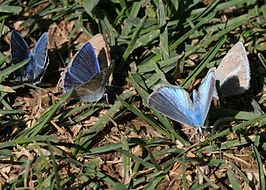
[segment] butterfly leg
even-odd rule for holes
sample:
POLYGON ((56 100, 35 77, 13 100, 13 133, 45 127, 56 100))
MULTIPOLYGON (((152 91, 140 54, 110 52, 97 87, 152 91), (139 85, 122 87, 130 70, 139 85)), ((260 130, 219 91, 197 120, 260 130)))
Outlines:
POLYGON ((103 96, 105 97, 107 104, 109 104, 108 98, 108 94, 106 93, 105 92, 103 96))

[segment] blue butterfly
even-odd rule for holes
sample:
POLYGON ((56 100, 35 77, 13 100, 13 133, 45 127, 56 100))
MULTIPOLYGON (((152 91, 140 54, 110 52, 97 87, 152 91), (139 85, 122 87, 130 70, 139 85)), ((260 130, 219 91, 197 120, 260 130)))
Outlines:
POLYGON ((83 46, 80 51, 77 52, 72 60, 67 67, 65 71, 62 75, 61 82, 62 80, 61 86, 66 93, 72 87, 76 88, 75 89, 76 94, 82 102, 96 102, 100 100, 103 96, 106 90, 106 87, 113 70, 113 65, 115 64, 110 64, 110 58, 108 53, 107 47, 103 39, 102 35, 98 34, 83 46), (91 44, 98 44, 94 46, 91 44), (99 43, 94 42, 99 41, 99 43), (101 63, 98 62, 101 61, 101 63))
POLYGON ((180 87, 171 85, 161 86, 152 93, 148 98, 148 104, 157 111, 166 116, 174 120, 183 124, 192 126, 198 129, 201 134, 202 132, 202 128, 204 125, 206 117, 210 107, 213 95, 215 88, 215 68, 211 68, 208 73, 201 83, 198 90, 193 90, 193 103, 192 101, 187 91, 186 91, 180 87))
POLYGON ((18 70, 14 73, 15 77, 16 80, 22 82, 29 81, 34 83, 32 84, 36 84, 40 83, 49 62, 48 55, 48 37, 47 33, 45 33, 40 37, 32 51, 30 51, 28 46, 24 39, 23 39, 17 31, 13 30, 11 34, 11 53, 13 65, 20 62, 28 58, 30 58, 30 62, 18 70))

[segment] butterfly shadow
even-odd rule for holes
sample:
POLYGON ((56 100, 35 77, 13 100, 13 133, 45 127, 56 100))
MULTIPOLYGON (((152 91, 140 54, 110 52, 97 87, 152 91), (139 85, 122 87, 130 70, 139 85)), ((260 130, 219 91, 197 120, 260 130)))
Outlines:
MULTIPOLYGON (((224 108, 236 110, 248 111, 252 111, 252 106, 251 108, 250 104, 252 100, 251 95, 246 89, 241 87, 239 79, 237 76, 233 76, 224 82, 222 86, 220 86, 218 79, 216 82, 216 89, 218 94, 218 98, 216 95, 213 96, 219 99, 219 104, 220 104, 219 108, 224 108), (235 93, 239 95, 229 95, 235 93)), ((231 112, 234 113, 236 112, 231 112)))
POLYGON ((216 81, 217 85, 216 85, 218 90, 219 96, 222 98, 230 96, 230 95, 235 93, 240 94, 244 93, 246 90, 245 88, 241 87, 239 79, 239 77, 235 76, 233 76, 229 78, 222 84, 224 85, 220 86, 219 81, 216 81))
POLYGON ((57 85, 64 67, 65 67, 66 58, 68 57, 69 51, 69 46, 67 42, 66 42, 62 44, 61 43, 60 47, 52 49, 49 49, 48 55, 50 60, 50 62, 47 68, 44 76, 42 80, 41 86, 53 86, 57 85))

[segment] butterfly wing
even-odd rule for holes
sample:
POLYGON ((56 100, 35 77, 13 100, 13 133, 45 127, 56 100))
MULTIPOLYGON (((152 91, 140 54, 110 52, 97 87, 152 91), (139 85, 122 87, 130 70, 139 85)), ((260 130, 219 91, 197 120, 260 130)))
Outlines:
MULTIPOLYGON (((17 31, 13 30, 11 34, 11 55, 12 63, 15 64, 20 62, 30 57, 30 52, 27 44, 17 31)), ((21 81, 26 81, 30 79, 33 73, 31 67, 34 61, 30 60, 29 63, 18 70, 14 72, 15 78, 16 80, 21 81)))
POLYGON ((81 101, 86 102, 96 102, 100 100, 103 96, 105 92, 108 81, 113 70, 114 64, 111 64, 111 66, 103 69, 103 70, 95 75, 86 83, 76 88, 76 92, 79 97, 80 97, 81 101))
POLYGON ((198 91, 194 90, 193 93, 193 101, 195 108, 195 120, 194 122, 197 127, 200 127, 204 125, 206 119, 211 103, 213 95, 215 91, 215 68, 211 68, 204 79, 202 81, 200 86, 199 87, 198 91))
MULTIPOLYGON (((93 46, 97 57, 100 65, 101 70, 103 70, 103 69, 111 66, 111 58, 109 48, 107 44, 104 39, 102 34, 98 34, 94 36, 89 40, 93 46)), ((109 86, 111 83, 113 78, 111 73, 109 77, 108 76, 109 86)))
POLYGON ((11 48, 12 62, 15 64, 20 62, 28 58, 29 56, 29 49, 27 44, 23 38, 20 35, 17 31, 13 30, 11 34, 11 48))
POLYGON ((33 69, 34 73, 33 78, 34 81, 40 82, 41 79, 44 73, 44 72, 48 65, 48 37, 47 33, 44 33, 39 39, 36 44, 34 49, 32 53, 32 55, 34 62, 33 69))
POLYGON ((100 68, 98 60, 93 47, 91 43, 87 42, 81 49, 80 51, 76 53, 73 59, 69 65, 68 66, 66 70, 63 74, 62 79, 63 83, 62 84, 64 91, 68 91, 71 87, 75 87, 80 86, 92 79, 93 76, 100 72, 100 68))
POLYGON ((102 34, 98 34, 94 36, 88 41, 93 45, 93 46, 97 57, 100 65, 101 70, 102 69, 108 67, 111 65, 109 48, 107 44, 104 39, 102 34))
POLYGON ((183 89, 181 87, 169 85, 165 86, 161 86, 157 89, 149 96, 148 100, 148 104, 153 108, 164 115, 178 122, 195 127, 199 129, 203 126, 208 112, 210 107, 215 87, 215 81, 214 76, 215 72, 214 69, 211 69, 203 80, 199 88, 199 91, 193 90, 193 104, 190 98, 188 93, 183 89))
POLYGON ((181 87, 169 85, 165 85, 167 86, 161 86, 152 93, 148 98, 148 104, 154 109, 164 115, 178 122, 195 127, 194 122, 193 114, 194 106, 190 98, 188 93, 183 89, 181 87))
POLYGON ((249 89, 250 85, 250 69, 249 62, 243 43, 239 42, 233 46, 222 60, 215 72, 215 76, 216 80, 218 80, 220 84, 222 96, 225 97, 242 94, 244 92, 249 89))

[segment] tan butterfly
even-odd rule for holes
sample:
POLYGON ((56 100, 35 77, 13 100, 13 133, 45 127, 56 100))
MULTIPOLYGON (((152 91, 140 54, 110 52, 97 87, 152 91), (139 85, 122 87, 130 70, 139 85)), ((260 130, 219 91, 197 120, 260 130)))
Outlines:
POLYGON ((226 55, 222 60, 215 72, 215 79, 219 81, 220 86, 220 90, 223 97, 225 97, 242 94, 243 93, 250 88, 250 67, 248 58, 244 46, 242 42, 238 42, 230 49, 226 55))

